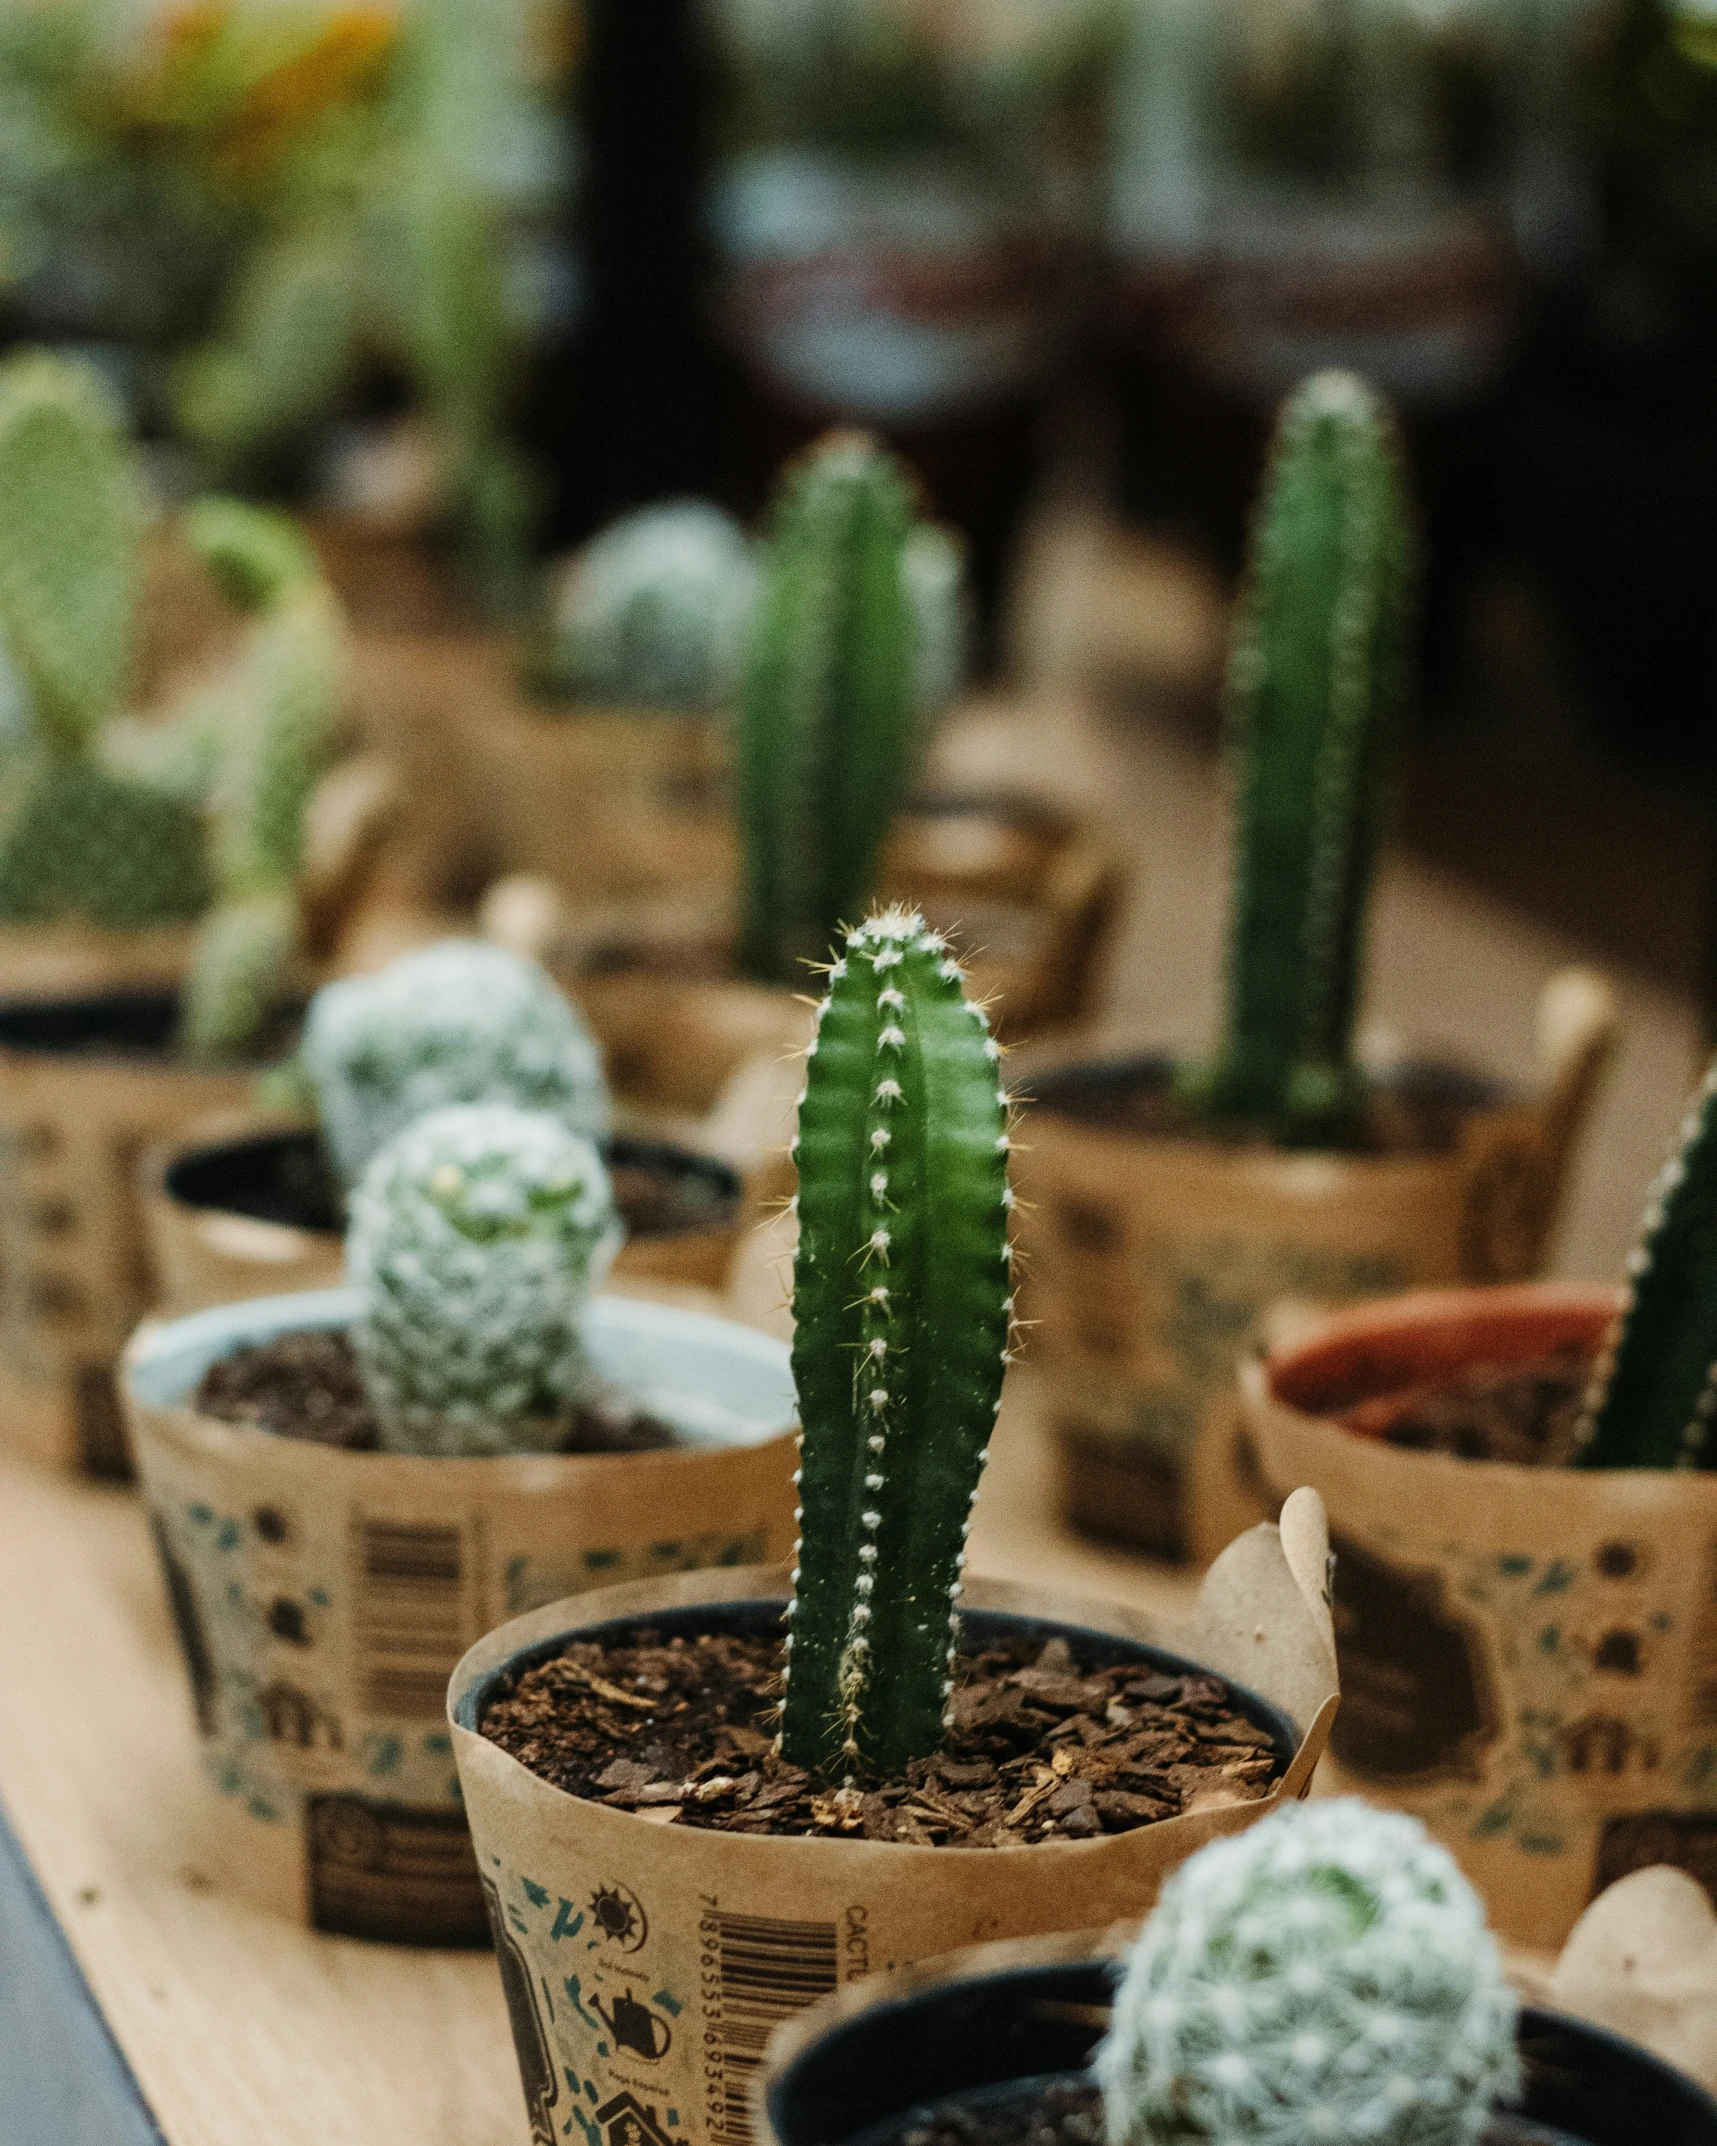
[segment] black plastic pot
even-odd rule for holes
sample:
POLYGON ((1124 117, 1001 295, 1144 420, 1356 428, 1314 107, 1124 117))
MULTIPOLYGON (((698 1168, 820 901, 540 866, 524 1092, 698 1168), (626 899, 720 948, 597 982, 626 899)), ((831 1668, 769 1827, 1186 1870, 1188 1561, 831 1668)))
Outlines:
MULTIPOLYGON (((1087 2060, 1103 2032, 1118 1967, 1106 1961, 1084 1961, 1021 1968, 935 1986, 877 2004, 836 2026, 790 2060, 767 2085, 764 2104, 778 2146, 885 2146, 951 2110, 1025 2113, 1047 2090, 1079 2087, 1087 2060)), ((1717 2104, 1700 2086, 1635 2044, 1580 2022, 1529 2006, 1521 2012, 1519 2042, 1527 2079, 1521 2106, 1493 2117, 1483 2146, 1717 2146, 1717 2104)))
MULTIPOLYGON (((164 1173, 165 1190, 173 1200, 201 1210, 227 1212, 312 1233, 335 1234, 342 1226, 339 1195, 317 1133, 309 1128, 274 1131, 201 1146, 174 1158, 164 1173)), ((631 1238, 661 1236, 689 1228, 729 1227, 737 1220, 743 1190, 738 1176, 720 1161, 664 1142, 621 1136, 603 1143, 605 1158, 618 1177, 617 1198, 631 1238), (650 1195, 647 1210, 627 1198, 629 1174, 663 1189, 650 1195)))

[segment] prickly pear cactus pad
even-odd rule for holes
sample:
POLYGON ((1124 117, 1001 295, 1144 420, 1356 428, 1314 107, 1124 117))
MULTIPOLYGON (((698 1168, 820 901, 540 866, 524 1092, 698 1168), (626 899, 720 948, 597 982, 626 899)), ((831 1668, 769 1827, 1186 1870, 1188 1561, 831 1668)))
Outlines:
POLYGON ((1639 1239, 1629 1259, 1627 1295, 1621 1316, 1601 1351, 1575 1432, 1576 1462, 1585 1467, 1703 1468, 1717 1465, 1717 1140, 1717 1064, 1714 1059, 1680 1127, 1675 1147, 1649 1191, 1639 1239))
POLYGON ((1493 2102, 1516 2089, 1515 2003, 1480 1901, 1449 1855, 1411 1818, 1344 1799, 1287 1806, 1240 1835, 1204 1847, 1169 1878, 1134 1950, 1095 2067, 1104 2090, 1109 2146, 1312 2146, 1312 2141, 1367 2142, 1367 2146, 1476 2146, 1493 2102))
POLYGON ((447 1455, 553 1451, 565 1432, 569 1411, 593 1386, 581 1331, 584 1310, 621 1240, 609 1180, 597 1150, 553 1117, 499 1103, 455 1106, 422 1117, 375 1156, 353 1193, 347 1256, 353 1280, 367 1301, 351 1337, 386 1450, 447 1455))
POLYGON ((1364 1100, 1352 1047, 1365 921, 1391 767, 1410 683, 1416 539, 1393 416, 1382 399, 1353 374, 1326 371, 1307 380, 1283 405, 1256 519, 1230 656, 1227 709, 1238 818, 1224 1040, 1216 1065, 1191 1090, 1213 1117, 1253 1125, 1295 1144, 1333 1143, 1352 1135, 1364 1100))
POLYGON ((737 678, 745 621, 757 587, 754 549, 734 519, 708 502, 689 498, 636 510, 612 522, 561 570, 551 591, 545 684, 576 699, 618 706, 710 710, 726 705, 737 678))
POLYGON ((299 937, 298 907, 291 892, 263 892, 222 904, 203 922, 184 994, 180 1044, 195 1061, 221 1062, 240 1057, 266 1029, 279 1004, 282 981, 291 968, 299 937))
POLYGON ((1000 1051, 944 942, 914 914, 896 909, 852 931, 830 972, 809 1057, 797 1139, 799 1242, 794 1264, 794 1369, 802 1420, 801 1508, 782 1740, 783 1756, 830 1779, 889 1778, 942 1743, 968 1520, 1000 1398, 1013 1310, 1007 1100, 999 1079, 1000 1051))
POLYGON ((304 534, 289 517, 230 497, 212 495, 194 503, 184 515, 184 540, 219 584, 228 601, 241 610, 254 613, 269 608, 290 588, 314 583, 321 577, 317 555, 304 534))
POLYGON ((736 784, 743 862, 740 965, 762 982, 796 982, 872 892, 878 857, 915 768, 929 696, 942 692, 959 667, 947 651, 959 639, 959 553, 922 536, 913 481, 898 461, 863 433, 831 433, 789 467, 778 486, 759 596, 752 617, 738 725, 736 784))
POLYGON ((203 819, 192 803, 141 780, 76 759, 44 754, 32 782, 0 839, 0 920, 30 922, 76 919, 113 930, 192 920, 205 909, 211 893, 203 819))
POLYGON ((325 1138, 337 1171, 350 1183, 384 1144, 424 1112, 454 1103, 503 1101, 554 1115, 573 1133, 595 1138, 608 1130, 609 1108, 599 1048, 582 1021, 540 968, 498 947, 476 941, 450 940, 400 958, 377 974, 340 980, 318 991, 308 1015, 301 1055, 318 1095, 325 1138))
POLYGON ((143 511, 137 460, 114 409, 91 370, 69 359, 28 352, 0 366, 0 625, 10 654, 27 681, 35 718, 44 742, 63 755, 83 750, 120 697, 131 653, 138 588, 143 511))

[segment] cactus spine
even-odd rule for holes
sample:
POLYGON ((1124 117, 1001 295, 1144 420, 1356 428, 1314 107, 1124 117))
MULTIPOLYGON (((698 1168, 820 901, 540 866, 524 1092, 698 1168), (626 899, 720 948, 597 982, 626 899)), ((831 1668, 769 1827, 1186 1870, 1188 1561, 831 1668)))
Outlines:
POLYGON ((1717 1465, 1717 1175, 1717 1065, 1713 1059, 1683 1121, 1672 1152, 1649 1190, 1639 1238, 1629 1260, 1626 1299, 1596 1363, 1575 1433, 1575 1464, 1587 1467, 1700 1468, 1717 1465))
POLYGON ((1352 1045, 1364 927, 1393 755, 1409 687, 1415 543, 1400 449, 1392 416, 1383 400, 1351 373, 1325 372, 1306 381, 1283 405, 1256 521, 1232 645, 1226 704, 1238 795, 1237 867, 1230 935, 1225 1032, 1217 1063, 1194 1087, 1212 1118, 1263 1128, 1296 1145, 1350 1137, 1364 1099, 1352 1045))
POLYGON ((896 909, 852 932, 830 972, 799 1110, 794 1369, 802 1417, 801 1511, 781 1749, 788 1760, 830 1778, 889 1777, 942 1741, 968 1519, 1000 1397, 1012 1312, 1007 1100, 999 1085, 999 1050, 942 939, 913 914, 896 909))
POLYGON ((385 1450, 450 1455, 553 1451, 563 1438, 572 1408, 596 1386, 582 1340, 582 1315, 621 1239, 607 1174, 595 1149, 547 1114, 487 1104, 453 1106, 418 1119, 374 1158, 354 1192, 347 1250, 352 1277, 365 1299, 351 1336, 385 1450))
POLYGON ((1094 2066, 1103 2087, 1109 2146, 1301 2146, 1315 2140, 1367 2142, 1367 2146, 1477 2146, 1493 2102, 1516 2091, 1515 2002, 1477 1897, 1449 1855, 1411 1818, 1344 1799, 1284 1807, 1240 1835, 1205 1846, 1169 1878, 1133 1952, 1094 2066))
POLYGON ((946 658, 924 654, 949 636, 943 619, 959 593, 913 543, 917 523, 912 482, 898 461, 863 434, 832 433, 789 468, 780 482, 750 637, 740 712, 737 775, 744 886, 740 960, 746 972, 762 981, 791 982, 823 952, 871 893, 882 846, 912 773, 922 725, 921 686, 931 678, 945 691, 946 658))

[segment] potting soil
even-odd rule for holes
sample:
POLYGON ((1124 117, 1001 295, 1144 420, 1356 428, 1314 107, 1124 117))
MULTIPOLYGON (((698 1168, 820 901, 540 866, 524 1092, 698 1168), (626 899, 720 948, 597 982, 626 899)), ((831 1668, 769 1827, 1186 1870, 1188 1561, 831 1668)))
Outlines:
POLYGON ((1341 1420, 1351 1428, 1404 1448, 1449 1454, 1461 1458, 1535 1466, 1564 1464, 1571 1455, 1574 1430, 1592 1366, 1587 1348, 1572 1345, 1535 1361, 1474 1364, 1452 1379, 1359 1402, 1342 1411, 1341 1420))

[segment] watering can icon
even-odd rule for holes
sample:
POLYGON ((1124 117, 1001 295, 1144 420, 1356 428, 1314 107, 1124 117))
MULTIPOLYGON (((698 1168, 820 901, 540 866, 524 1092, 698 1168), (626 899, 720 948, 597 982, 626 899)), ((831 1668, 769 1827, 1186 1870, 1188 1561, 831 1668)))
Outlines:
POLYGON ((622 1990, 616 1996, 610 2009, 604 2009, 600 1997, 593 1992, 586 2001, 609 2027, 617 2048, 629 2050, 648 2060, 657 2060, 666 2053, 671 2041, 671 2032, 666 2021, 622 1990))

